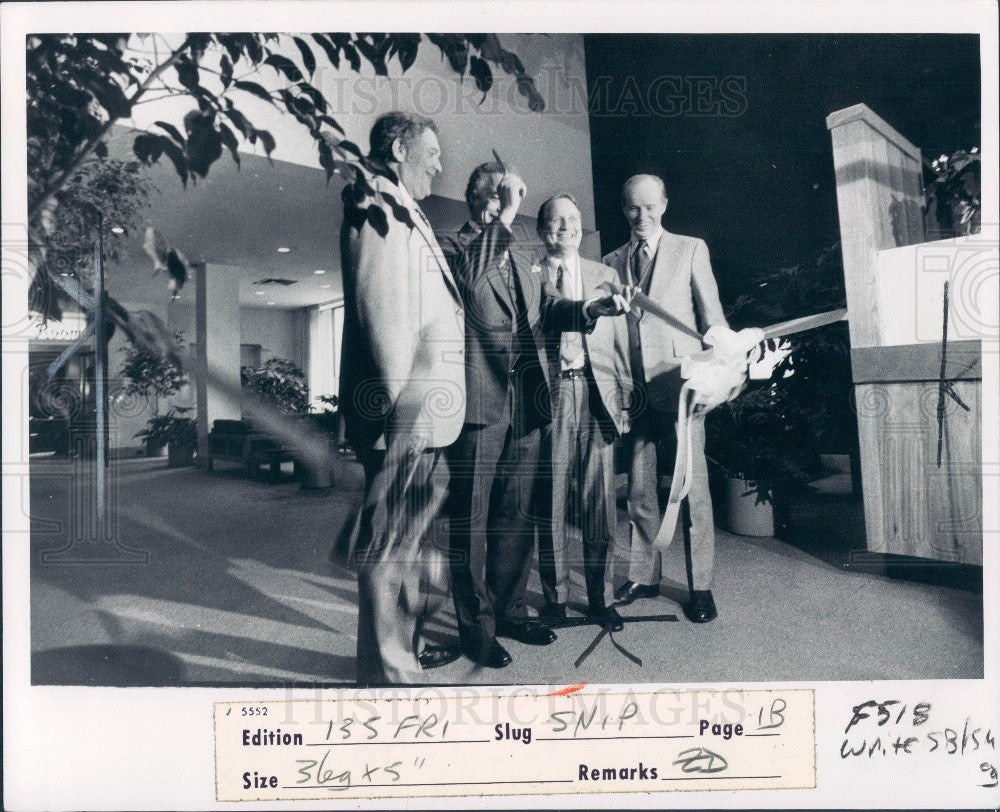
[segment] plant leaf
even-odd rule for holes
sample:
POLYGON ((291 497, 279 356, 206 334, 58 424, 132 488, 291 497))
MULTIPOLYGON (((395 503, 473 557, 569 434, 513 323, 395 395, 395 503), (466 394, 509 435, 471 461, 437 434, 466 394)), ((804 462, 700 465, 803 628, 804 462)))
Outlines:
POLYGON ((162 137, 151 133, 140 133, 136 138, 133 144, 133 152, 141 163, 149 165, 156 162, 159 158, 163 151, 161 140, 162 137))
POLYGON ((276 146, 276 143, 274 138, 270 132, 266 130, 257 130, 256 134, 260 139, 265 151, 268 156, 272 153, 276 146))
POLYGON ((267 64, 282 74, 291 82, 301 82, 304 78, 301 71, 292 60, 279 54, 272 53, 263 60, 263 64, 267 64))
POLYGON ((316 58, 306 42, 297 36, 293 36, 293 40, 298 48, 302 57, 304 66, 311 78, 314 74, 316 69, 316 58))
POLYGON ((199 73, 197 64, 190 59, 185 58, 178 61, 175 66, 180 83, 186 88, 190 90, 199 85, 199 73))
POLYGON ((472 56, 469 65, 469 72, 476 82, 477 87, 485 96, 491 88, 493 84, 493 77, 491 69, 486 61, 477 56, 472 56))
POLYGON ((235 163, 240 167, 240 159, 238 151, 238 142, 235 135, 226 124, 219 122, 219 131, 222 143, 230 152, 235 163))
POLYGON ((220 61, 220 65, 221 81, 224 87, 228 89, 233 79, 233 65, 228 54, 223 54, 220 61))
POLYGON ((169 134, 179 145, 183 145, 185 143, 185 139, 175 126, 167 122, 161 121, 155 121, 153 125, 159 127, 169 134))
POLYGON ((240 80, 233 83, 234 87, 252 94, 274 105, 274 100, 268 91, 258 83, 240 80))
POLYGON ((340 62, 340 54, 338 49, 325 34, 315 33, 311 35, 313 39, 322 48, 331 64, 336 68, 339 68, 340 62))
POLYGON ((366 216, 368 222, 380 237, 386 238, 388 232, 388 221, 385 213, 381 208, 376 205, 372 205, 368 207, 366 216))

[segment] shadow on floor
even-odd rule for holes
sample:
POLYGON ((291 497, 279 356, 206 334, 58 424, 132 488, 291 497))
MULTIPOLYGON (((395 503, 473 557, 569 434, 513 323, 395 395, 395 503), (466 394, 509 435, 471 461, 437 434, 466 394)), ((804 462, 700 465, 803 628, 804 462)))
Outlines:
POLYGON ((124 687, 175 686, 185 683, 185 669, 180 659, 169 652, 154 647, 130 645, 94 644, 51 649, 35 652, 32 656, 32 674, 44 674, 44 685, 83 685, 124 687))

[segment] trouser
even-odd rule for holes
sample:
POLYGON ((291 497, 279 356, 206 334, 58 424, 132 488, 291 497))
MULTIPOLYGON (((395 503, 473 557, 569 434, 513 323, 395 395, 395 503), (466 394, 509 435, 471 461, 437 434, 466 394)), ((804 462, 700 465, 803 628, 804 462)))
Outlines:
POLYGON ((447 525, 441 526, 441 510, 448 488, 448 468, 441 448, 418 452, 391 446, 387 452, 359 452, 366 476, 366 494, 359 525, 357 561, 359 593, 357 651, 357 681, 361 684, 410 684, 424 681, 417 655, 421 648, 421 626, 442 601, 432 596, 447 593, 447 572, 440 540, 447 536, 447 525))
POLYGON ((458 440, 449 450, 449 465, 452 476, 450 558, 451 581, 459 632, 463 645, 476 646, 495 637, 497 622, 506 619, 517 620, 527 618, 525 592, 534 557, 537 521, 535 492, 544 483, 539 480, 542 429, 522 427, 508 418, 491 425, 466 425, 458 440))
POLYGON ((614 449, 613 435, 599 420, 603 407, 599 405, 599 395, 588 371, 585 376, 557 379, 553 393, 551 533, 540 536, 539 569, 545 600, 550 603, 564 603, 568 600, 570 576, 567 538, 567 515, 572 483, 576 483, 574 510, 582 536, 583 567, 589 608, 604 608, 609 590, 606 569, 608 550, 614 537, 615 518, 614 449))
MULTIPOLYGON (((633 424, 630 431, 623 439, 625 455, 629 468, 628 507, 630 526, 629 580, 642 585, 656 585, 661 581, 662 551, 653 545, 663 516, 659 498, 657 453, 663 454, 669 466, 673 465, 676 448, 676 435, 673 430, 675 416, 646 409, 633 424)), ((710 590, 714 564, 715 533, 706 458, 704 454, 705 434, 703 417, 690 420, 692 451, 691 487, 686 500, 688 509, 681 512, 681 530, 685 535, 685 556, 689 590, 710 590)))

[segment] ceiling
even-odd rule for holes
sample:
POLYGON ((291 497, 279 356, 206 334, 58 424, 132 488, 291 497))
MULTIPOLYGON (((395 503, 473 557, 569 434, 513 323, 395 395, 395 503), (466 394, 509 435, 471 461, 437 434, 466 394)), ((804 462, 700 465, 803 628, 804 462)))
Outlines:
MULTIPOLYGON (((147 170, 156 190, 146 219, 160 231, 168 242, 192 261, 226 266, 238 288, 240 303, 247 306, 304 307, 338 299, 342 296, 338 232, 341 182, 335 177, 328 186, 322 170, 241 153, 239 168, 227 153, 213 165, 207 177, 184 186, 166 158, 147 170), (295 281, 289 286, 253 284, 265 278, 281 278, 295 281)), ((151 260, 142 249, 140 232, 120 267, 108 269, 108 284, 115 294, 126 301, 152 301, 169 296, 163 277, 153 277, 151 260)), ((119 130, 111 143, 112 155, 125 158, 131 153, 131 131, 119 130)), ((180 298, 193 297, 193 286, 186 287, 180 298)))
MULTIPOLYGON (((327 184, 323 170, 240 152, 239 168, 228 153, 213 165, 207 177, 184 186, 166 158, 147 170, 156 190, 146 220, 191 261, 225 266, 238 290, 241 305, 290 309, 335 302, 342 298, 339 240, 342 181, 336 176, 327 184), (254 284, 269 278, 292 280, 293 285, 254 284)), ((143 229, 139 230, 121 264, 107 269, 108 289, 122 301, 151 303, 170 300, 164 275, 154 275, 152 261, 142 248, 143 229)), ((454 234, 468 218, 465 202, 433 195, 420 204, 438 234, 454 234)), ((109 145, 113 157, 130 158, 133 130, 118 129, 109 145)), ((520 233, 534 234, 534 218, 519 217, 520 233)), ((189 284, 180 292, 180 301, 194 302, 194 286, 189 284)))

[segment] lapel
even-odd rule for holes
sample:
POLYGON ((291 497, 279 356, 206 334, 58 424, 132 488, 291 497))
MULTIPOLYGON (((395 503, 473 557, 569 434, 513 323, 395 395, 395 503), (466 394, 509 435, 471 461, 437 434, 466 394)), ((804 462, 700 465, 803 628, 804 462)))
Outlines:
POLYGON ((674 241, 671 234, 664 229, 659 240, 656 253, 651 272, 649 287, 649 296, 653 301, 666 302, 666 293, 672 275, 677 263, 674 253, 674 241))
POLYGON ((607 292, 598 290, 598 286, 604 281, 599 276, 597 269, 600 265, 596 268, 592 268, 592 263, 580 256, 578 260, 582 285, 583 296, 585 300, 589 298, 595 293, 605 293, 607 292))
POLYGON ((506 254, 499 263, 494 263, 486 273, 486 277, 490 284, 499 303, 512 319, 514 315, 514 307, 506 277, 508 266, 511 260, 506 254))
POLYGON ((462 298, 451 271, 438 242, 431 229, 430 225, 417 202, 413 200, 409 193, 382 176, 376 176, 378 184, 384 183, 388 192, 402 205, 409 209, 415 229, 429 247, 443 277, 448 290, 458 303, 462 303, 462 298))
POLYGON ((630 243, 626 243, 625 245, 612 254, 609 258, 611 261, 611 265, 615 270, 618 276, 620 285, 625 286, 629 284, 629 279, 628 264, 630 243))
POLYGON ((437 263, 450 293, 456 301, 461 303, 462 299, 451 271, 438 242, 431 229, 429 222, 419 207, 418 203, 414 201, 409 206, 416 229, 430 248, 437 263))
POLYGON ((520 251, 515 248, 510 251, 514 266, 514 270, 517 276, 527 309, 529 314, 538 312, 540 305, 541 283, 541 274, 536 274, 531 270, 534 264, 531 255, 525 251, 520 251))

